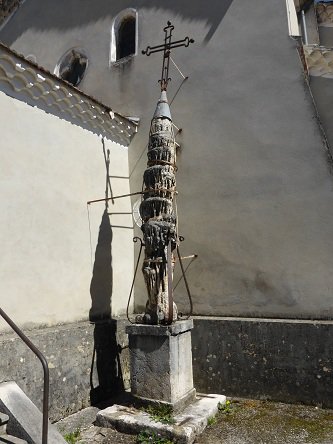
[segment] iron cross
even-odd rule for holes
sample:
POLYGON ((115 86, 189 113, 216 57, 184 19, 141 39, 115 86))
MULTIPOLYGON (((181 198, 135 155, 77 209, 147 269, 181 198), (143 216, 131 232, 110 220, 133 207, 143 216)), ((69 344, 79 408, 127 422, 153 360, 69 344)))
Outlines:
POLYGON ((186 37, 182 40, 175 41, 171 41, 172 36, 172 32, 174 29, 174 27, 168 20, 167 25, 164 29, 165 35, 164 44, 159 45, 151 47, 152 46, 147 46, 146 50, 142 50, 142 54, 146 54, 148 56, 153 53, 163 51, 163 61, 161 78, 159 82, 161 86, 161 91, 167 91, 168 82, 172 79, 169 78, 169 69, 170 57, 171 49, 184 46, 184 47, 188 47, 190 43, 194 43, 194 40, 186 37))

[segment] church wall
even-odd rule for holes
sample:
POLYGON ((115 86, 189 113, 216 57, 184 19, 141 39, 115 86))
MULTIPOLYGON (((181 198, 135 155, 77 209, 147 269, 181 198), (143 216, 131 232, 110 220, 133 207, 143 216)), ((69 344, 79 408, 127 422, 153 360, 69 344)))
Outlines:
MULTIPOLYGON (((1 307, 18 325, 26 327, 46 326, 86 319, 97 320, 110 316, 110 305, 114 316, 125 313, 130 284, 129 275, 133 272, 132 243, 132 230, 122 226, 131 226, 131 217, 124 215, 111 216, 116 227, 111 228, 108 215, 102 217, 105 210, 104 202, 89 205, 89 220, 86 201, 104 197, 106 173, 101 138, 59 118, 0 93, 1 139, 0 183, 1 195, 0 230, 1 257, 0 278, 1 307)), ((126 179, 112 179, 113 194, 124 194, 129 191, 128 174, 128 149, 106 139, 106 149, 110 150, 110 174, 122 176, 126 179)), ((131 209, 129 199, 123 199, 110 206, 109 212, 127 212, 131 209)), ((0 330, 6 329, 6 324, 0 321, 0 330)))
MULTIPOLYGON (((331 270, 333 234, 332 178, 325 148, 312 103, 303 79, 303 73, 295 42, 288 37, 287 15, 284 2, 245 1, 177 2, 159 2, 148 0, 137 2, 96 0, 93 9, 79 1, 71 1, 69 8, 61 1, 52 15, 51 1, 30 0, 24 4, 0 34, 0 38, 24 55, 35 54, 38 62, 49 69, 53 68, 63 53, 73 46, 84 46, 90 59, 86 76, 80 87, 126 115, 137 115, 141 120, 139 131, 129 149, 132 192, 140 190, 146 161, 144 152, 147 141, 150 121, 159 93, 156 82, 160 73, 161 57, 155 54, 149 57, 140 54, 142 48, 162 42, 162 29, 168 19, 175 25, 175 38, 192 37, 197 41, 192 47, 175 50, 173 57, 180 68, 190 78, 182 84, 181 75, 172 67, 171 71, 172 81, 168 92, 174 123, 184 131, 176 138, 181 145, 178 157, 178 206, 180 234, 186 237, 181 249, 184 255, 195 253, 199 256, 187 273, 193 295, 195 314, 207 315, 301 318, 331 318, 333 314, 331 300, 333 277, 331 270), (110 31, 113 17, 128 6, 138 10, 139 54, 124 64, 109 66, 110 31)), ((146 299, 141 277, 137 277, 136 297, 137 310, 142 310, 146 299)), ((180 285, 175 294, 181 310, 186 312, 187 306, 184 287, 180 285)))

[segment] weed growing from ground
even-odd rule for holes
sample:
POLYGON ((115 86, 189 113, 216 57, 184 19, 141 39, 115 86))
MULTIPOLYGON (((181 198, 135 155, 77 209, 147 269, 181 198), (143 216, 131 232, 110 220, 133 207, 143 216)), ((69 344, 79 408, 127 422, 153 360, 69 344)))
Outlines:
POLYGON ((174 444, 174 442, 169 440, 169 439, 161 437, 159 434, 152 432, 146 431, 142 431, 137 437, 136 443, 139 444, 174 444))
POLYGON ((164 404, 159 404, 157 405, 151 405, 147 407, 144 409, 151 417, 154 421, 160 422, 164 424, 172 424, 176 423, 172 415, 172 410, 171 406, 164 404))
POLYGON ((212 417, 209 417, 207 421, 207 425, 210 426, 214 425, 217 421, 216 417, 214 416, 210 416, 212 417))
POLYGON ((64 438, 67 442, 67 443, 71 444, 75 444, 80 437, 80 430, 76 430, 75 432, 69 433, 64 436, 64 438))
POLYGON ((218 409, 221 413, 228 414, 232 413, 232 407, 231 402, 230 400, 226 400, 225 404, 219 402, 218 407, 218 409))

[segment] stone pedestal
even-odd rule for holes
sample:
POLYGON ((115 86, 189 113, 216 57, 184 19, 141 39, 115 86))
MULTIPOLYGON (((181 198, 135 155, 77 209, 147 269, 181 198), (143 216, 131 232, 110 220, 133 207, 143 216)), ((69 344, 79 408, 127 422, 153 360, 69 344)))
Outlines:
POLYGON ((146 325, 137 324, 126 326, 126 332, 129 336, 131 387, 131 392, 134 397, 143 402, 160 402, 168 404, 175 410, 180 410, 195 399, 195 390, 193 386, 191 337, 191 331, 193 327, 193 320, 178 321, 170 326, 146 325))

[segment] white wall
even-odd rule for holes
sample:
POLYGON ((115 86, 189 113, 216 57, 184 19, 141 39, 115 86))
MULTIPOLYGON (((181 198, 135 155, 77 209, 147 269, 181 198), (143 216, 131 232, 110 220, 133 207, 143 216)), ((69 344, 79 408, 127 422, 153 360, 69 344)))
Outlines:
MULTIPOLYGON (((91 305, 90 287, 99 228, 104 210, 104 203, 91 204, 89 208, 92 247, 91 249, 86 201, 104 197, 105 187, 105 167, 101 141, 99 137, 52 115, 0 93, 1 144, 0 165, 0 187, 1 197, 0 220, 0 306, 20 325, 52 324, 87 319, 91 305)), ((125 312, 133 270, 133 234, 131 229, 113 228, 112 252, 113 282, 112 311, 115 316, 125 312)), ((128 148, 106 140, 106 148, 110 149, 110 174, 128 177, 128 148)), ((128 198, 115 201, 115 205, 110 205, 110 212, 131 212, 130 202, 128 198)), ((114 194, 129 192, 128 179, 112 179, 114 194)), ((130 215, 118 215, 110 219, 114 225, 132 226, 130 215)), ((4 323, 0 321, 0 330, 4 328, 4 323)))

